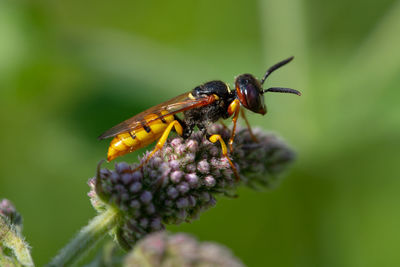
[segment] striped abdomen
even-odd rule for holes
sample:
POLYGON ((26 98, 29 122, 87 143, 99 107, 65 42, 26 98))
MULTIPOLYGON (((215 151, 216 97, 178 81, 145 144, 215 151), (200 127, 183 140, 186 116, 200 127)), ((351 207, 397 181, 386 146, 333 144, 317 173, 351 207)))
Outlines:
POLYGON ((134 151, 150 144, 156 140, 160 138, 163 132, 174 119, 173 115, 166 116, 161 119, 155 119, 159 117, 159 116, 155 114, 148 114, 144 119, 147 123, 143 123, 143 127, 127 132, 119 134, 112 140, 108 150, 107 160, 110 161, 118 157, 134 151), (147 121, 151 121, 150 123, 147 121))

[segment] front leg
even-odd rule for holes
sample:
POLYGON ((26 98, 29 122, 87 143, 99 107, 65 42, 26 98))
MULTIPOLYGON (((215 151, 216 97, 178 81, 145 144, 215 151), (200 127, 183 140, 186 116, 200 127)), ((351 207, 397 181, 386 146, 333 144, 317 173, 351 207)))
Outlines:
POLYGON ((228 114, 231 116, 233 113, 232 123, 233 121, 233 127, 230 140, 229 141, 229 145, 231 153, 233 152, 233 143, 235 135, 237 123, 237 120, 239 115, 240 107, 240 103, 238 99, 236 99, 229 105, 228 110, 228 114))
POLYGON ((253 133, 249 122, 248 122, 247 118, 245 114, 245 112, 242 108, 241 113, 241 115, 244 120, 246 124, 250 135, 253 141, 257 143, 259 142, 257 138, 253 133))
POLYGON ((222 135, 216 134, 212 134, 214 135, 207 134, 207 138, 210 142, 215 143, 218 141, 220 142, 221 147, 223 156, 227 159, 234 173, 237 183, 240 179, 240 177, 237 170, 235 166, 228 155, 228 152, 227 147, 224 141, 221 136, 222 135))

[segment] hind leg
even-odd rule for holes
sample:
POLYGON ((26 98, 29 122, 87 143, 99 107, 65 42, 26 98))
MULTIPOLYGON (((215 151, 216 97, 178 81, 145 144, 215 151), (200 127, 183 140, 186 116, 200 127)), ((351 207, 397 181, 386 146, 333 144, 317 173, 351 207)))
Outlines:
POLYGON ((176 120, 173 120, 164 131, 162 135, 158 141, 155 147, 152 151, 140 165, 132 171, 134 172, 142 168, 158 150, 162 149, 169 135, 173 128, 174 128, 177 133, 181 136, 183 135, 183 128, 181 124, 176 120))

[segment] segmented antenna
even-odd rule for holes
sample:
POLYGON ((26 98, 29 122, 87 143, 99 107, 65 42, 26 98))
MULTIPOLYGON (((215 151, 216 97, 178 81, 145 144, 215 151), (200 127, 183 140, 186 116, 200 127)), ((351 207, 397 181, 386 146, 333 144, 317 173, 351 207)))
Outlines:
POLYGON ((261 84, 263 84, 269 75, 276 70, 288 63, 294 59, 294 56, 291 57, 280 62, 279 62, 271 67, 267 70, 264 76, 261 80, 261 84))
POLYGON ((273 87, 263 90, 263 93, 268 92, 273 92, 286 93, 290 93, 295 94, 301 96, 301 93, 298 91, 294 89, 288 88, 276 87, 273 87))

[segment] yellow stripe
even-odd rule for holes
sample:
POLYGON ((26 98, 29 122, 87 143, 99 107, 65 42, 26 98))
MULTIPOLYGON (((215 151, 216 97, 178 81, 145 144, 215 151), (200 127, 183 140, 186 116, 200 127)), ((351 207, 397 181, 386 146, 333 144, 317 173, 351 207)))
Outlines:
POLYGON ((155 135, 151 132, 147 133, 143 128, 141 128, 135 131, 134 132, 134 133, 136 137, 136 139, 137 139, 141 142, 145 143, 147 141, 145 140, 151 139, 155 135))
POLYGON ((118 151, 122 151, 126 150, 127 147, 119 137, 117 137, 112 140, 111 145, 114 149, 118 151))
POLYGON ((124 133, 117 136, 123 141, 123 142, 126 146, 130 147, 136 145, 137 145, 138 141, 139 140, 135 140, 138 138, 134 138, 134 139, 131 137, 136 135, 132 134, 132 136, 128 133, 124 133))
MULTIPOLYGON (((111 160, 117 157, 136 150, 140 148, 144 147, 150 144, 161 137, 161 136, 170 123, 174 120, 174 116, 170 115, 163 117, 166 122, 167 123, 163 123, 157 114, 150 114, 145 117, 146 125, 152 130, 148 133, 144 128, 140 128, 136 130, 119 134, 111 141, 110 147, 108 153, 108 159, 111 160)), ((160 111, 161 115, 165 115, 169 113, 165 111, 160 111)))

